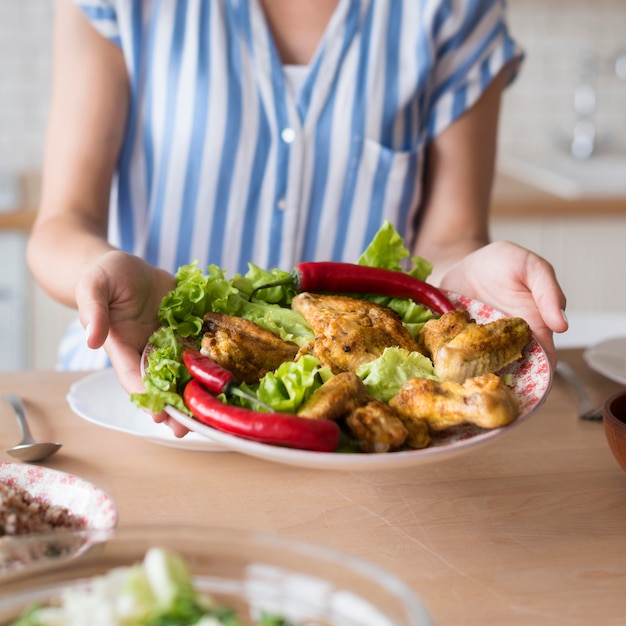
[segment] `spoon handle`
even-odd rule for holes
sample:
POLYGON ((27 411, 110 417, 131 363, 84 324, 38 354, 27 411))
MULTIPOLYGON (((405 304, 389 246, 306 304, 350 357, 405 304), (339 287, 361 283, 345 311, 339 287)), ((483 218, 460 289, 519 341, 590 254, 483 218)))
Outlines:
POLYGON ((23 438, 23 442, 30 442, 34 440, 27 424, 24 406, 22 400, 19 396, 12 394, 5 394, 3 397, 7 403, 11 406, 17 419, 23 438))

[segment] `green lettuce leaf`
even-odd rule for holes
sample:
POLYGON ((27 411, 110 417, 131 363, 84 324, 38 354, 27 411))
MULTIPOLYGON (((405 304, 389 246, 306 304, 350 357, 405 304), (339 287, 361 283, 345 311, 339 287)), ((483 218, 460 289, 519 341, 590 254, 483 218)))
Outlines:
POLYGON ((298 361, 282 363, 274 372, 267 373, 260 381, 257 393, 259 400, 270 406, 276 411, 287 413, 296 413, 302 404, 327 380, 333 375, 329 368, 321 366, 318 360, 311 355, 304 354, 298 361))
POLYGON ((376 359, 360 366, 357 370, 357 374, 362 380, 370 394, 383 402, 387 402, 398 393, 403 384, 413 378, 428 378, 436 380, 441 380, 435 375, 432 362, 426 357, 418 352, 411 352, 405 349, 394 347, 389 347, 384 350, 382 355, 376 359))
POLYGON ((357 261, 357 264, 373 267, 377 267, 397 271, 404 271, 414 277, 425 281, 432 271, 432 264, 420 257, 416 256, 410 258, 410 266, 406 269, 402 267, 402 263, 408 258, 410 254, 404 243, 403 239, 392 224, 386 220, 357 261))

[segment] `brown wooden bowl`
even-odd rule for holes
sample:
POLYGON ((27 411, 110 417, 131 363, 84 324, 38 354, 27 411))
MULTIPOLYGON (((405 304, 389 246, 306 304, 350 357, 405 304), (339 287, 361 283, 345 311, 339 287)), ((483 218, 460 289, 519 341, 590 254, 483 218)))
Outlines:
POLYGON ((615 458, 624 471, 626 471, 626 388, 612 395, 605 401, 603 409, 603 420, 606 437, 610 448, 615 458))

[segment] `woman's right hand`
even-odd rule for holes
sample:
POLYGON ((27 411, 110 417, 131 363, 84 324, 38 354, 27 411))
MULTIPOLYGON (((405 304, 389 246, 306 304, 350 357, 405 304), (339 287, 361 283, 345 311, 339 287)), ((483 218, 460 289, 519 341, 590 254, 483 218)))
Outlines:
MULTIPOLYGON (((171 274, 150 264, 136 256, 116 250, 106 253, 83 271, 76 288, 75 296, 81 322, 86 329, 88 346, 93 349, 103 347, 110 359, 120 383, 129 394, 143 392, 144 388, 140 369, 142 353, 150 336, 158 327, 158 308, 163 297, 175 287, 175 279, 171 274)), ((153 415, 156 422, 166 421, 177 436, 183 436, 188 430, 164 414, 153 415)))

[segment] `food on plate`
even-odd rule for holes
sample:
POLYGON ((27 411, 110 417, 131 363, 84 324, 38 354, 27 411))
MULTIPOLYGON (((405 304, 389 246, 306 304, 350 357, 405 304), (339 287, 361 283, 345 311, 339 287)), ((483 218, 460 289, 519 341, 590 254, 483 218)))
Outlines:
POLYGON ((405 420, 411 420, 417 417, 426 421, 432 431, 439 431, 465 423, 472 423, 482 428, 491 429, 508 425, 517 417, 518 407, 514 395, 501 378, 491 373, 476 377, 468 378, 462 384, 454 381, 438 381, 430 379, 415 378, 404 384, 399 393, 390 400, 389 405, 397 410, 405 420))
POLYGON ((26 490, 16 485, 0 481, 0 537, 24 535, 32 533, 41 533, 61 529, 79 530, 85 527, 86 523, 83 518, 75 515, 65 507, 50 504, 40 499, 34 497, 26 490))
MULTIPOLYGON (((256 287, 253 294, 265 288, 280 285, 291 284, 296 292, 319 292, 317 291, 344 293, 372 294, 410 299, 421 304, 440 314, 455 309, 449 299, 438 289, 413 275, 399 271, 400 268, 388 268, 357 264, 334 262, 304 262, 297 265, 294 273, 279 281, 256 287)), ((389 224, 385 224, 381 230, 388 228, 389 224)), ((367 256, 365 252, 362 258, 367 256)))
POLYGON ((365 300, 339 295, 314 294, 306 292, 293 297, 292 308, 303 315, 315 334, 314 338, 300 349, 299 355, 307 353, 316 357, 322 365, 328 366, 334 374, 347 371, 356 371, 359 366, 381 356, 385 348, 392 346, 414 351, 418 350, 417 342, 403 325, 399 316, 387 307, 365 300))
POLYGON ((417 419, 406 421, 388 404, 371 396, 362 380, 353 372, 341 372, 331 378, 315 391, 298 412, 298 415, 310 419, 345 420, 346 426, 362 452, 385 452, 402 448, 406 444, 409 448, 418 449, 426 447, 431 441, 426 421, 417 419))
POLYGON ((151 338, 145 368, 146 393, 132 396, 138 405, 157 413, 169 405, 217 429, 251 440, 306 450, 377 453, 429 447, 434 433, 468 423, 487 430, 512 423, 519 411, 514 395, 498 372, 522 357, 533 336, 527 323, 519 318, 505 318, 479 325, 465 309, 455 308, 445 294, 424 282, 433 266, 415 256, 409 269, 400 268, 408 253, 395 229, 386 222, 356 264, 308 262, 298 265, 294 274, 251 266, 247 274, 227 279, 222 269, 210 265, 205 276, 194 264, 179 269, 176 288, 162 300, 159 316, 162 326, 151 338))
POLYGON ((420 331, 420 351, 433 361, 436 374, 446 380, 461 383, 468 378, 496 372, 521 358, 523 349, 530 342, 532 335, 530 328, 526 321, 520 318, 502 318, 486 324, 477 324, 466 310, 458 309, 444 314, 438 319, 430 319, 420 331))
POLYGON ((210 393, 200 381, 194 379, 187 383, 183 392, 185 402, 196 419, 225 432, 265 443, 323 452, 333 452, 338 448, 340 432, 336 423, 328 420, 310 420, 285 413, 255 411, 245 408, 227 405, 210 393))
POLYGON ((232 373, 239 381, 250 384, 257 383, 265 374, 276 369, 282 362, 293 360, 298 352, 298 346, 283 340, 271 332, 248 320, 228 314, 209 311, 204 315, 203 334, 201 342, 202 352, 218 364, 232 373))
MULTIPOLYGON (((244 626, 244 616, 238 616, 233 608, 217 604, 212 597, 198 589, 186 562, 177 554, 157 546, 147 551, 142 562, 133 565, 116 567, 103 574, 67 587, 45 606, 35 605, 8 626, 82 626, 95 623, 111 626, 154 626, 158 624, 174 626, 244 626)), ((253 621, 258 626, 295 626, 277 615, 262 614, 253 621)))

